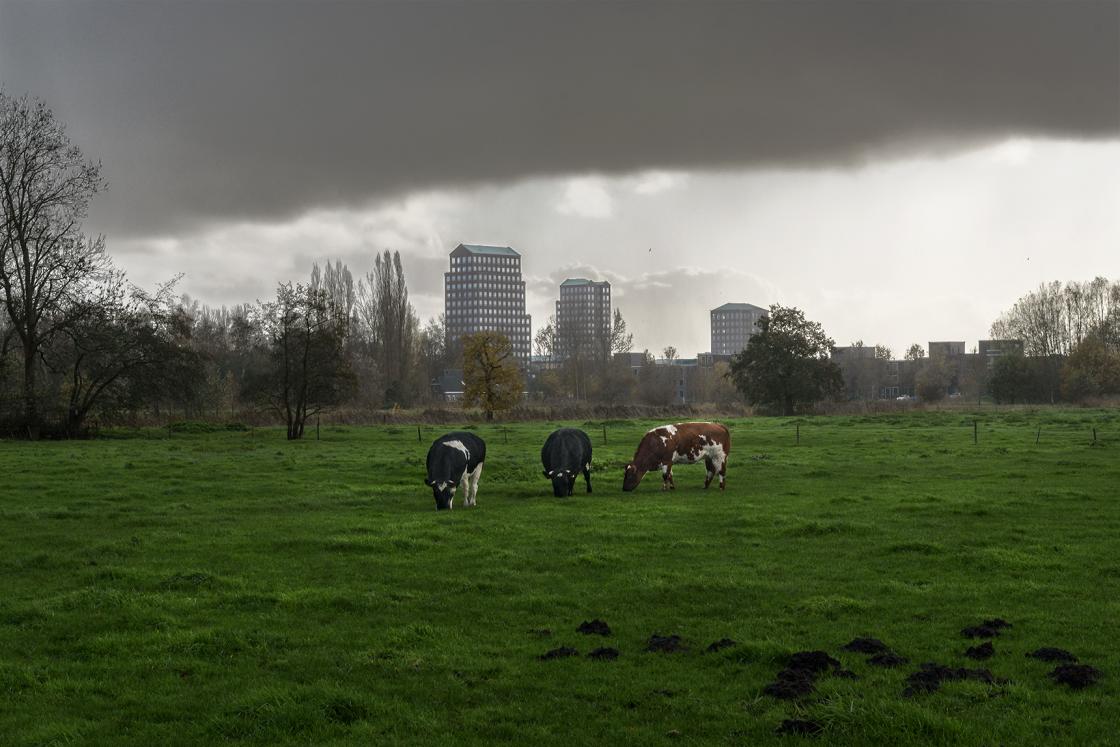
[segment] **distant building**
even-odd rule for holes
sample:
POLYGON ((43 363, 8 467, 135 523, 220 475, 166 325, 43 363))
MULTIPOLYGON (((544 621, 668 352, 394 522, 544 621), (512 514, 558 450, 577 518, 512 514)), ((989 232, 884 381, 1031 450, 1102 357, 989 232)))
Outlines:
POLYGON ((938 358, 946 358, 954 356, 960 356, 965 354, 965 341, 930 341, 928 344, 928 354, 931 359, 938 358))
POLYGON ((979 340, 978 347, 979 356, 986 361, 989 368, 993 365, 995 359, 1002 355, 1015 355, 1022 356, 1024 352, 1024 344, 1022 340, 1016 339, 1004 339, 1002 340, 979 340))
POLYGON ((858 345, 860 346, 840 346, 832 347, 830 353, 830 359, 835 362, 841 365, 846 362, 860 360, 875 359, 876 346, 858 345))
POLYGON ((611 288, 609 282, 588 280, 583 278, 568 278, 560 286, 560 296, 556 304, 556 316, 557 354, 560 359, 570 358, 579 348, 588 351, 592 345, 606 343, 609 339, 611 327, 611 288))
POLYGON ((521 272, 521 254, 509 247, 459 244, 450 254, 450 269, 445 275, 445 316, 448 347, 456 347, 462 336, 483 331, 499 332, 509 338, 515 355, 524 366, 530 359, 531 317, 526 313, 525 298, 525 286, 521 272))
POLYGON ((745 348, 750 337, 758 331, 756 323, 769 313, 766 309, 747 303, 727 303, 710 311, 710 321, 711 353, 718 355, 736 355, 745 348))

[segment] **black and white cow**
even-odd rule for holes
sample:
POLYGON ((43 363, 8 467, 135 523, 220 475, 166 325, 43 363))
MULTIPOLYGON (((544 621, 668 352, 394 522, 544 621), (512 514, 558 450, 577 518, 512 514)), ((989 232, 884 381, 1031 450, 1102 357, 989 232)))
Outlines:
POLYGON ((427 457, 427 478, 424 482, 432 488, 437 510, 451 509, 456 487, 462 487, 464 506, 475 506, 478 486, 486 451, 485 443, 480 437, 468 432, 451 432, 436 439, 429 450, 427 457))
POLYGON ((572 495, 577 475, 582 472, 585 478, 588 493, 592 492, 590 473, 592 457, 592 445, 589 436, 581 430, 573 428, 561 428, 550 434, 542 448, 541 455, 545 476, 551 479, 555 497, 564 497, 572 495))

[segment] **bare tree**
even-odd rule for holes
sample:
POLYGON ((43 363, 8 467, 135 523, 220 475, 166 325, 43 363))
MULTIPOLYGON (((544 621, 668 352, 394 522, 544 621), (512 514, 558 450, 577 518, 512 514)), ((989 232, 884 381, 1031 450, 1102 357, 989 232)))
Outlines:
POLYGON ((329 298, 324 290, 314 291, 307 286, 288 283, 278 287, 276 302, 261 304, 258 310, 259 323, 267 336, 267 347, 264 352, 269 362, 246 380, 247 392, 255 395, 286 421, 288 440, 302 439, 308 417, 317 414, 327 407, 341 402, 353 383, 347 359, 342 353, 343 336, 339 314, 330 308, 329 298))
POLYGON ((414 340, 419 322, 409 298, 399 251, 393 253, 386 249, 383 255, 375 255, 374 268, 359 285, 358 300, 358 314, 369 340, 373 356, 382 368, 385 380, 385 404, 394 404, 408 398, 408 387, 414 364, 414 340))
POLYGON ((91 198, 105 187, 100 164, 87 160, 67 136, 64 127, 42 101, 27 97, 13 98, 0 92, 0 292, 13 332, 22 347, 24 416, 30 437, 37 437, 40 417, 37 401, 37 375, 42 351, 54 336, 98 306, 98 288, 111 267, 101 238, 87 238, 81 231, 91 198))

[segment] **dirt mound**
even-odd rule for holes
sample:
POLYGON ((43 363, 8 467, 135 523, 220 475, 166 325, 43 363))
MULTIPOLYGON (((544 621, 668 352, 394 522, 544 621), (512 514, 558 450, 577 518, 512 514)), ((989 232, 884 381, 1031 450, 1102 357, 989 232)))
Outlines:
POLYGON ((568 647, 558 647, 560 648, 553 649, 538 657, 538 659, 543 661, 569 657, 580 656, 576 649, 568 647))
POLYGON ((791 654, 788 661, 787 668, 793 670, 804 670, 814 673, 818 673, 830 670, 841 670, 841 663, 821 650, 798 652, 791 654))
POLYGON ((879 639, 869 638, 855 638, 847 644, 840 648, 841 650, 867 654, 874 654, 889 652, 889 647, 879 639))
POLYGON ((839 678, 849 679, 854 680, 858 680, 859 676, 850 670, 844 669, 833 671, 832 676, 839 678))
POLYGON ((764 692, 776 698, 787 699, 799 698, 814 691, 817 676, 828 671, 835 676, 857 678, 854 674, 842 668, 841 663, 822 650, 796 652, 790 655, 786 669, 778 672, 774 682, 764 686, 764 692))
POLYGON ((708 652, 717 652, 723 649, 735 646, 737 642, 728 638, 723 638, 709 645, 706 650, 708 652))
POLYGON ((1047 662, 1056 662, 1075 663, 1079 659, 1071 653, 1063 649, 1050 647, 1043 647, 1027 654, 1027 657, 1036 659, 1047 662))
POLYGON ((764 687, 763 692, 776 698, 783 699, 796 699, 812 693, 815 689, 815 674, 809 670, 797 669, 785 669, 778 673, 774 682, 768 684, 764 687))
POLYGON ((980 645, 969 647, 965 653, 966 657, 976 660, 985 660, 991 658, 994 654, 994 647, 990 640, 980 645))
POLYGON ((1082 664, 1064 664, 1057 667, 1050 673, 1050 677, 1058 684, 1064 684, 1074 689, 1081 689, 1096 683, 1102 673, 1094 667, 1082 664))
POLYGON ((612 632, 608 624, 601 620, 596 619, 591 621, 585 621, 577 628, 577 632, 588 635, 612 636, 612 632))
POLYGON ((682 639, 676 635, 662 636, 655 633, 649 639, 645 650, 651 652, 657 652, 668 653, 679 652, 688 650, 687 646, 683 645, 682 639))
POLYGON ((775 731, 776 734, 791 734, 807 736, 814 736, 823 732, 823 726, 816 722, 811 720, 785 719, 775 731))
POLYGON ((909 663, 909 659, 889 650, 868 658, 868 663, 878 667, 892 668, 904 665, 909 663))
POLYGON ((617 659, 619 655, 619 651, 615 648, 603 647, 591 651, 587 656, 587 658, 599 660, 612 660, 617 659))
POLYGON ((989 638, 998 637, 1000 633, 998 628, 992 627, 985 625, 969 626, 961 630, 961 635, 967 638, 989 638))
POLYGON ((936 691, 944 681, 974 680, 992 684, 1004 682, 998 679, 987 669, 956 668, 934 663, 922 663, 918 671, 910 675, 907 679, 908 686, 903 693, 904 698, 936 691))
POLYGON ((1011 623, 999 617, 983 620, 979 625, 963 628, 961 633, 964 637, 971 638, 990 638, 999 636, 1001 630, 1012 627, 1011 623))

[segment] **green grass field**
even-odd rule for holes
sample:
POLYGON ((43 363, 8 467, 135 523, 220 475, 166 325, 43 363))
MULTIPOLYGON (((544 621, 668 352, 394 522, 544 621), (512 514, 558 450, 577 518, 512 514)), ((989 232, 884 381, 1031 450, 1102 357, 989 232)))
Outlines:
POLYGON ((733 421, 727 492, 702 491, 703 466, 677 466, 677 491, 663 494, 656 474, 630 495, 620 492, 622 469, 649 423, 609 423, 605 447, 600 425, 585 424, 595 443, 595 492, 557 500, 540 472, 539 445, 557 423, 477 427, 489 446, 476 509, 437 513, 423 480, 426 448, 445 429, 405 427, 324 429, 322 439, 288 444, 279 430, 184 434, 162 431, 87 442, 42 443, 0 442, 3 496, 0 502, 0 744, 189 744, 239 740, 261 743, 753 744, 807 739, 773 735, 783 718, 809 718, 825 726, 815 744, 1114 744, 1120 711, 1120 412, 1078 411, 979 413, 978 444, 973 443, 973 415, 959 413, 806 419, 760 418, 733 421), (803 701, 783 701, 762 693, 791 652, 823 648, 860 676, 858 680, 824 677, 803 701), (905 677, 924 661, 988 668, 1009 683, 948 682, 937 692, 904 699, 905 677), (1047 678, 1053 666, 1024 656, 1042 645, 1064 647, 1104 672, 1100 683, 1076 692, 1047 678), (967 660, 961 629, 995 615, 1011 621, 987 663, 967 660), (900 669, 880 669, 839 648, 855 636, 877 636, 911 661, 900 669), (536 658, 558 646, 619 648, 616 661, 536 658), (642 651, 651 633, 680 635, 691 650, 667 655, 642 651), (579 635, 578 624, 601 617, 615 632, 609 639, 579 635), (703 649, 724 636, 738 644, 715 654, 703 649))

